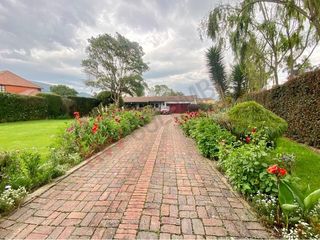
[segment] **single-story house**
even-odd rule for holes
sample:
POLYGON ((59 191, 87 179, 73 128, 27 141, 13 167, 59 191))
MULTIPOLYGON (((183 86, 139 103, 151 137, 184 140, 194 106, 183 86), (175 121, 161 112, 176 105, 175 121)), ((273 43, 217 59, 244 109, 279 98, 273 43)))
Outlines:
POLYGON ((190 105, 195 104, 197 104, 197 97, 195 96, 145 96, 141 97, 125 97, 124 100, 125 105, 128 107, 138 108, 143 107, 149 105, 160 111, 165 110, 169 111, 171 113, 181 113, 186 112, 190 110, 190 105))
POLYGON ((0 92, 4 92, 23 95, 31 95, 29 96, 35 95, 40 92, 41 92, 41 87, 9 71, 0 71, 0 92))

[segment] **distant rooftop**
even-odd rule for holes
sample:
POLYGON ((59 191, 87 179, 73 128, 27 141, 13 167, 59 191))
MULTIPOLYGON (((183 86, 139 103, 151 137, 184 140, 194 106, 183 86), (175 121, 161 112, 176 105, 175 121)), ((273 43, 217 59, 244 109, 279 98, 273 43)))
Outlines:
POLYGON ((23 87, 32 88, 41 89, 41 87, 35 84, 30 81, 23 78, 11 72, 6 70, 7 71, 0 71, 0 85, 19 86, 23 87))

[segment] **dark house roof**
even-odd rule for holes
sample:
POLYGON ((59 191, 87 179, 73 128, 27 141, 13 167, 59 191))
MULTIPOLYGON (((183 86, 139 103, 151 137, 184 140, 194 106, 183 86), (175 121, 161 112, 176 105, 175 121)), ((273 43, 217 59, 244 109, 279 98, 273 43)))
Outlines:
POLYGON ((16 86, 30 88, 41 89, 41 87, 13 73, 9 71, 0 71, 0 85, 3 85, 8 86, 6 85, 12 86, 16 86))
POLYGON ((189 102, 191 103, 196 101, 196 96, 145 96, 141 97, 125 97, 124 100, 125 103, 142 103, 159 102, 189 102))

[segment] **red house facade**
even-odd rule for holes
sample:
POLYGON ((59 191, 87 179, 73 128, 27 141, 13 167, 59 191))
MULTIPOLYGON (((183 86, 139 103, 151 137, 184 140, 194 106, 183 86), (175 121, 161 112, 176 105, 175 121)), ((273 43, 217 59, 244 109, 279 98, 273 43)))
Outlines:
POLYGON ((41 92, 41 87, 9 71, 0 71, 0 92, 3 92, 16 94, 33 96, 40 92, 41 92))

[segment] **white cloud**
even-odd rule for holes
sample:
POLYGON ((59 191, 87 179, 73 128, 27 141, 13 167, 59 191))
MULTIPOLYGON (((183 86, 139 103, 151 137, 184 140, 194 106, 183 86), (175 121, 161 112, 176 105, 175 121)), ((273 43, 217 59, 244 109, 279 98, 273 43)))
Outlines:
MULTIPOLYGON (((219 2, 212 0, 174 0, 124 0, 120 1, 112 0, 82 0, 72 1, 64 0, 46 1, 30 0, 26 1, 20 0, 1 0, 0 5, 0 69, 8 69, 32 80, 53 83, 73 85, 80 91, 90 91, 84 84, 85 76, 81 68, 81 61, 85 56, 85 49, 87 45, 87 39, 98 34, 108 33, 113 34, 118 32, 133 41, 137 41, 143 48, 145 53, 144 60, 150 64, 150 71, 144 74, 145 78, 149 85, 160 83, 167 84, 171 87, 189 94, 191 89, 199 87, 199 83, 209 82, 204 55, 206 48, 211 45, 209 41, 200 41, 197 30, 199 22, 216 4, 230 2, 235 0, 223 0, 219 2)), ((209 90, 205 91, 205 95, 212 95, 212 86, 208 86, 209 90)), ((230 61, 229 55, 226 60, 230 61)))

